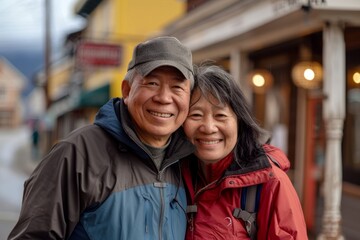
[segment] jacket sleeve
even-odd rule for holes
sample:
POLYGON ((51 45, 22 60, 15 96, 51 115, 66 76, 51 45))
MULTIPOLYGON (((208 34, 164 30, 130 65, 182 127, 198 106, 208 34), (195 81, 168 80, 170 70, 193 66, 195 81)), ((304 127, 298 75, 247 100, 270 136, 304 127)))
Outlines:
POLYGON ((22 207, 19 219, 9 236, 9 239, 64 239, 68 238, 78 222, 81 213, 89 203, 87 199, 80 195, 84 192, 90 192, 92 184, 88 180, 92 178, 84 179, 83 169, 84 163, 84 157, 76 149, 76 145, 66 142, 61 142, 54 146, 48 155, 39 164, 24 185, 24 189, 22 207))
POLYGON ((260 207, 258 215, 258 225, 259 223, 258 239, 269 239, 273 240, 280 239, 293 239, 304 240, 308 239, 306 225, 301 205, 296 192, 290 180, 284 171, 276 167, 273 167, 275 177, 270 181, 264 185, 261 194, 260 207))

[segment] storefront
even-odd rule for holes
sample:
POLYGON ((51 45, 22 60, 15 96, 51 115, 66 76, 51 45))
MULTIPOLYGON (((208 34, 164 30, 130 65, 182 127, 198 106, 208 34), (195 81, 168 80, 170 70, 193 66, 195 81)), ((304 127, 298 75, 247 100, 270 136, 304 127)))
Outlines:
POLYGON ((106 84, 90 90, 84 90, 73 88, 69 95, 63 97, 63 98, 53 102, 47 112, 46 121, 52 131, 50 138, 47 142, 49 146, 45 146, 45 151, 49 149, 58 139, 62 139, 75 129, 90 123, 92 123, 99 108, 110 99, 110 84, 106 84))
POLYGON ((358 78, 360 62, 360 2, 348 1, 294 1, 278 0, 244 1, 225 0, 223 1, 209 1, 194 9, 181 19, 167 26, 161 34, 176 36, 193 51, 194 62, 198 64, 207 60, 212 60, 226 69, 238 80, 252 105, 254 113, 264 128, 272 132, 272 143, 279 146, 287 153, 292 164, 289 174, 301 199, 309 229, 314 228, 314 211, 318 194, 323 189, 324 204, 323 223, 320 237, 341 237, 340 222, 341 218, 340 205, 343 180, 350 184, 359 186, 360 174, 359 151, 356 146, 360 145, 359 134, 359 92, 360 86, 358 78), (254 75, 262 76, 260 85, 252 80, 254 75), (303 71, 309 68, 312 72, 304 78, 303 71))

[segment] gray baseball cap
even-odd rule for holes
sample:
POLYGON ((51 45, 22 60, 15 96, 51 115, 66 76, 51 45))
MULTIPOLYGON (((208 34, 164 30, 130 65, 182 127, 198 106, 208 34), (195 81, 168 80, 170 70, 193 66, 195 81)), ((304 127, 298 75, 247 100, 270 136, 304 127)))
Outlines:
POLYGON ((174 37, 165 36, 163 37, 158 37, 144 42, 137 45, 134 49, 132 59, 128 66, 128 71, 136 67, 136 68, 142 76, 146 76, 152 71, 157 68, 161 66, 171 66, 176 68, 183 74, 185 78, 190 80, 191 86, 192 88, 194 84, 193 68, 192 59, 192 55, 191 51, 178 40, 174 37))

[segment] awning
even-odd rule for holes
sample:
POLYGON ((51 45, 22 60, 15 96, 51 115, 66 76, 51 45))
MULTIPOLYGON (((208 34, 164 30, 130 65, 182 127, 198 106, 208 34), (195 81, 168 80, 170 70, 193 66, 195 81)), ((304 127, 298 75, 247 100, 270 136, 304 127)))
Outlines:
POLYGON ((110 86, 111 85, 107 84, 98 88, 88 91, 82 91, 77 102, 77 104, 75 104, 75 108, 90 107, 100 107, 108 101, 110 97, 110 86))
POLYGON ((107 84, 92 90, 86 91, 82 91, 78 94, 73 94, 55 102, 51 106, 47 111, 45 116, 47 124, 50 128, 52 126, 58 117, 68 112, 85 107, 90 107, 99 108, 109 100, 110 96, 109 92, 110 90, 110 86, 111 85, 107 84))

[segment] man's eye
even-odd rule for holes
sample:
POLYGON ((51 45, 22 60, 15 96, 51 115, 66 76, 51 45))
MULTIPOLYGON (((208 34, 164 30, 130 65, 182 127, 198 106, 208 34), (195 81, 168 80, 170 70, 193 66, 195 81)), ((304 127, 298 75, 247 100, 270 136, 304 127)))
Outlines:
POLYGON ((157 82, 148 82, 147 85, 157 86, 158 85, 157 82))
POLYGON ((179 85, 176 85, 172 87, 175 89, 178 90, 183 90, 183 87, 179 85))

